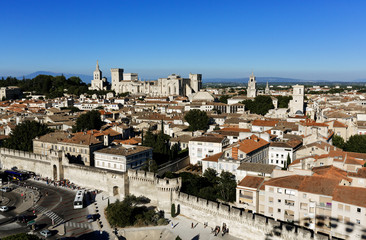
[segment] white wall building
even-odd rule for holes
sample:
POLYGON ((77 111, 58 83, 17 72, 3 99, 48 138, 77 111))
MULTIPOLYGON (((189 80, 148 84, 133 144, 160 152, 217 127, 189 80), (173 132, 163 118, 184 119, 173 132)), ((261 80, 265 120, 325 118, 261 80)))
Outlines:
POLYGON ((193 164, 201 164, 202 159, 215 154, 222 152, 224 147, 225 147, 229 144, 229 140, 225 137, 207 136, 200 136, 202 137, 197 137, 190 140, 189 143, 189 149, 190 163, 193 164))
POLYGON ((95 167, 116 171, 125 172, 129 169, 138 169, 145 165, 146 161, 152 158, 152 148, 148 147, 140 146, 129 146, 125 145, 127 146, 110 147, 99 150, 94 152, 95 167))

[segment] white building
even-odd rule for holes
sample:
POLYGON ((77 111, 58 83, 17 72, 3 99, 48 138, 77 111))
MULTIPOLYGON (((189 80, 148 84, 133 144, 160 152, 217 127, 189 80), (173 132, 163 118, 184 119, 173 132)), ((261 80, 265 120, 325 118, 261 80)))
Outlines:
POLYGON ((290 115, 304 115, 304 85, 294 85, 293 88, 293 93, 292 95, 293 99, 289 101, 290 115))
POLYGON ((124 145, 126 146, 111 147, 105 148, 94 152, 95 167, 116 171, 125 172, 129 169, 138 169, 145 165, 146 161, 152 158, 152 148, 148 147, 140 146, 132 146, 124 145))
POLYGON ((89 90, 107 90, 108 83, 106 78, 102 77, 102 72, 99 68, 99 65, 97 60, 96 69, 93 74, 93 80, 91 82, 91 87, 89 87, 89 90))
POLYGON ((224 147, 225 147, 229 144, 229 140, 225 137, 217 136, 200 136, 202 137, 197 137, 190 140, 189 143, 189 149, 190 163, 193 164, 201 164, 201 160, 209 156, 222 152, 224 147))
POLYGON ((290 158, 291 164, 294 159, 296 159, 296 151, 302 146, 302 142, 298 140, 291 140, 287 142, 274 142, 270 143, 269 152, 269 164, 274 164, 282 168, 284 168, 287 162, 288 155, 290 158))
POLYGON ((189 78, 182 78, 180 75, 172 74, 166 78, 160 78, 156 81, 139 81, 137 73, 131 73, 123 74, 124 69, 115 68, 111 69, 112 84, 111 89, 115 91, 117 94, 127 92, 138 95, 161 96, 170 96, 175 95, 186 96, 190 96, 195 93, 199 92, 202 86, 202 74, 189 74, 189 78))
POLYGON ((255 98, 257 96, 256 83, 256 78, 253 73, 252 73, 250 77, 248 82, 247 95, 248 98, 255 98))

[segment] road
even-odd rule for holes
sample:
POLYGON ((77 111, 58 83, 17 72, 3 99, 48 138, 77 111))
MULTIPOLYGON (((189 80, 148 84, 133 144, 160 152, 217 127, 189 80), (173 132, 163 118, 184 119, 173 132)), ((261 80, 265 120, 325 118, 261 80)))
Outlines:
MULTIPOLYGON (((37 217, 35 222, 41 227, 37 231, 37 235, 40 236, 38 232, 43 229, 47 228, 51 230, 53 236, 47 239, 56 239, 60 238, 57 229, 61 229, 62 226, 65 225, 65 236, 70 237, 81 237, 87 234, 91 234, 97 227, 96 223, 88 223, 86 217, 88 214, 88 208, 78 209, 73 209, 73 202, 76 192, 62 187, 55 187, 41 182, 30 180, 23 182, 28 186, 37 187, 40 191, 42 195, 40 201, 33 205, 26 211, 22 213, 17 213, 15 209, 22 205, 24 196, 22 198, 19 193, 12 192, 4 193, 4 196, 10 199, 8 206, 12 206, 16 207, 5 213, 0 213, 0 237, 2 237, 22 232, 29 232, 29 229, 27 228, 25 223, 19 223, 9 220, 18 215, 25 215, 32 216, 34 210, 37 217), (52 228, 53 225, 60 226, 56 228, 52 228)), ((89 209, 92 207, 90 201, 88 201, 89 209)))

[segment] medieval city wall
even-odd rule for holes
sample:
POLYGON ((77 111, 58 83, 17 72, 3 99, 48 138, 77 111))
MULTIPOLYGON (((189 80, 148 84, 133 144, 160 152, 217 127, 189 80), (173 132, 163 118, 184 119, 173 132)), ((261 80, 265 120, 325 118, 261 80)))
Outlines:
POLYGON ((113 172, 105 170, 81 165, 73 164, 63 166, 64 175, 64 179, 68 179, 73 183, 79 186, 93 190, 96 189, 101 190, 107 193, 111 196, 122 198, 126 195, 126 189, 125 185, 126 181, 126 174, 118 172, 113 172))
MULTIPOLYGON (((202 223, 207 222, 209 227, 222 226, 224 222, 229 229, 229 234, 239 238, 252 239, 266 239, 270 236, 270 239, 294 239, 301 240, 309 239, 313 236, 311 231, 298 226, 291 225, 284 222, 275 221, 271 218, 260 215, 249 213, 231 206, 224 204, 207 200, 180 192, 175 192, 173 195, 173 201, 177 208, 178 204, 180 209, 180 214, 186 216, 202 223)), ((314 239, 328 239, 328 236, 314 234, 314 239)))
POLYGON ((128 172, 128 193, 137 196, 144 196, 150 199, 154 203, 161 209, 167 212, 170 212, 172 200, 173 192, 178 191, 181 185, 181 178, 171 179, 158 179, 154 173, 137 170, 130 169, 128 172))
POLYGON ((37 173, 42 172, 42 177, 52 177, 52 170, 50 166, 50 161, 46 156, 35 154, 28 152, 10 149, 4 148, 0 148, 0 163, 2 169, 11 169, 12 167, 16 167, 20 170, 32 171, 37 173))

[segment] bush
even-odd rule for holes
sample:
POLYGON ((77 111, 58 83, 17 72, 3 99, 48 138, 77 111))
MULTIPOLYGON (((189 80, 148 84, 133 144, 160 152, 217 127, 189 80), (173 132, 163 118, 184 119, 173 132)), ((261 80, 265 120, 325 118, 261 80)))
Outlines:
POLYGON ((160 218, 157 222, 157 225, 167 225, 168 224, 168 220, 164 218, 160 218))
POLYGON ((171 206, 171 216, 174 218, 176 216, 175 209, 175 205, 174 202, 171 206))

